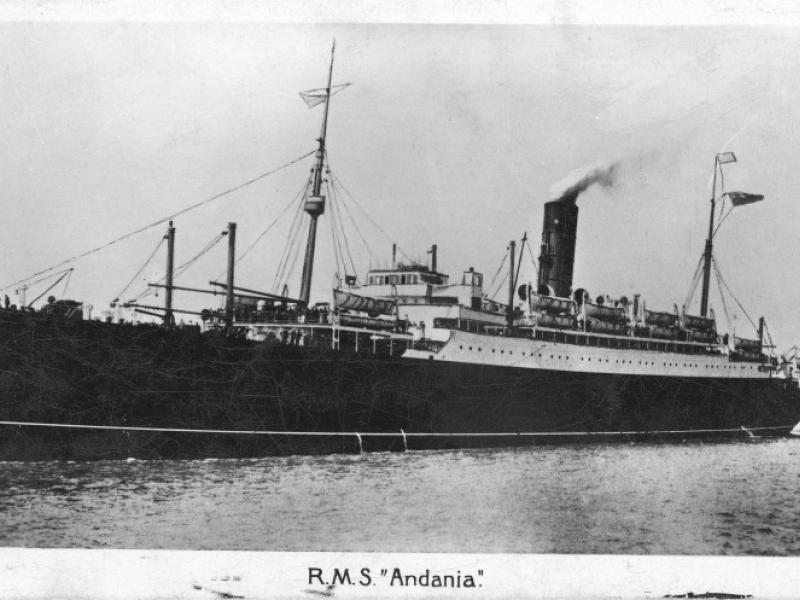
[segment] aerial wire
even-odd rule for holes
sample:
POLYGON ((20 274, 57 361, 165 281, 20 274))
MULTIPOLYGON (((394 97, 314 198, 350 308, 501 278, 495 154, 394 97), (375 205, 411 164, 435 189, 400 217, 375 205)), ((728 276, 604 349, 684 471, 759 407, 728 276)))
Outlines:
POLYGON ((178 211, 140 228, 116 238, 102 245, 73 256, 24 278, 0 288, 4 290, 13 287, 59 267, 96 253, 168 221, 218 199, 240 190, 300 161, 314 154, 317 150, 313 150, 276 168, 261 174, 243 183, 230 188, 178 211))

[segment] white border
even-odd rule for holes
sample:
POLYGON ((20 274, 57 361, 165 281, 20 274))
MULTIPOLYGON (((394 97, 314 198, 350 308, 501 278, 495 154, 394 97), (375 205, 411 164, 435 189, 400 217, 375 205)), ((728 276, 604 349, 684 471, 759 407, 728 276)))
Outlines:
POLYGON ((148 22, 370 23, 499 25, 504 24, 665 26, 672 25, 761 25, 800 26, 800 4, 792 0, 438 0, 200 0, 193 2, 182 0, 40 0, 34 3, 15 0, 0 0, 0 21, 110 22, 115 21, 148 22))
POLYGON ((310 567, 321 568, 327 577, 334 569, 349 569, 353 584, 334 587, 334 598, 612 598, 662 598, 666 595, 715 592, 749 595, 759 598, 800 598, 800 558, 678 556, 471 554, 434 554, 156 551, 148 550, 74 550, 0 549, 0 597, 36 599, 75 598, 122 600, 146 598, 190 598, 214 600, 229 597, 284 599, 299 598, 322 600, 326 587, 308 579, 310 567), (402 586, 391 580, 395 568, 406 574, 461 574, 462 581, 469 573, 481 587, 435 588, 426 585, 402 586), (372 584, 363 586, 358 582, 362 568, 370 569, 372 584), (387 574, 381 578, 380 569, 386 569, 387 574))
MULTIPOLYGON (((307 583, 308 568, 401 569, 406 572, 468 573, 482 568, 481 589, 435 589, 421 586, 409 588, 381 584, 370 587, 352 586, 336 593, 336 597, 404 597, 413 598, 467 596, 477 598, 660 598, 667 594, 722 592, 774 598, 800 598, 800 558, 586 555, 375 554, 219 552, 0 548, 0 598, 182 598, 215 599, 222 592, 247 598, 320 598, 307 583)), ((267 0, 205 0, 193 3, 179 0, 42 0, 38 2, 0 0, 0 22, 222 22, 335 23, 610 25, 655 26, 695 26, 800 25, 800 4, 791 0, 736 1, 732 0, 667 0, 637 3, 632 0, 550 0, 546 1, 482 0, 377 0, 370 2, 326 0, 283 1, 267 0)))

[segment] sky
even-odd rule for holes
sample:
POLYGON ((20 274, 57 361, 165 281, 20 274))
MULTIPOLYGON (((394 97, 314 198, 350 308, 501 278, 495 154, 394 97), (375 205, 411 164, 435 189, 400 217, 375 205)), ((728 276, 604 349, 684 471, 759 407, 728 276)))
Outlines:
MULTIPOLYGON (((4 181, 0 282, 15 302, 13 283, 236 186, 315 150, 322 108, 308 109, 297 92, 325 85, 333 38, 337 39, 333 82, 353 84, 332 98, 328 134, 329 164, 341 187, 336 199, 358 274, 390 264, 393 241, 409 259, 426 261, 429 245, 438 244, 440 269, 457 279, 470 265, 493 279, 510 241, 527 234, 538 257, 543 205, 573 171, 617 163, 614 186, 590 188, 581 198, 574 283, 596 295, 642 295, 651 310, 669 310, 685 301, 705 242, 714 158, 719 151, 734 151, 739 162, 723 166, 725 190, 765 194, 765 202, 736 208, 715 237, 715 255, 726 282, 754 320, 763 314, 780 351, 800 341, 800 321, 796 316, 800 282, 793 269, 800 251, 796 133, 800 100, 800 29, 792 26, 702 26, 342 24, 280 24, 236 22, 0 22, 0 168, 4 181)), ((274 226, 237 266, 237 284, 270 292, 313 157, 308 158, 176 218, 176 263, 187 261, 233 221, 238 224, 237 247, 241 253, 277 218, 274 226)), ((91 302, 97 312, 107 307, 155 249, 167 226, 162 224, 68 265, 75 268, 65 297, 91 302)), ((312 300, 328 300, 335 270, 329 209, 320 221, 312 300)), ((202 287, 225 272, 224 240, 176 280, 178 285, 202 287)), ((122 298, 136 294, 164 274, 164 247, 122 298)), ((726 301, 735 331, 746 338, 755 335, 732 299, 726 301)), ((220 298, 177 293, 178 307, 218 306, 220 298)), ((711 300, 721 329, 728 331, 721 297, 713 290, 711 300)), ((298 294, 301 257, 288 280, 290 294, 298 294)), ((521 279, 536 280, 527 249, 521 279)), ((28 300, 45 289, 51 280, 30 287, 28 300)), ((690 311, 698 312, 699 290, 690 311)))

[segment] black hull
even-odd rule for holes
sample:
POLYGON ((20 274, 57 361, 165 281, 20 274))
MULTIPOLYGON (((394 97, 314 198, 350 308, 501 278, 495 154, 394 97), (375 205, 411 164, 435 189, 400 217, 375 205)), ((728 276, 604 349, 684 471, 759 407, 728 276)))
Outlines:
POLYGON ((800 419, 800 391, 784 380, 689 378, 572 373, 416 360, 373 354, 367 347, 360 353, 209 337, 192 330, 166 331, 155 327, 56 322, 26 316, 4 321, 4 341, 0 347, 0 421, 123 428, 103 430, 26 425, 0 425, 0 459, 204 458, 493 446, 642 439, 659 440, 786 435, 800 419), (258 432, 245 434, 162 431, 158 429, 192 429, 258 432))

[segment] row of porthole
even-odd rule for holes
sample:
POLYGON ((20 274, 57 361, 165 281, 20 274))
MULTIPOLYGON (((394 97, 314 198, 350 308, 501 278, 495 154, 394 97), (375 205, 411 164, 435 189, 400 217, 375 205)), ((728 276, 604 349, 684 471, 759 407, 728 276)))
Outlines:
MULTIPOLYGON (((473 346, 469 346, 467 350, 471 351, 473 350, 473 346)), ((462 350, 465 348, 461 344, 458 349, 462 350)), ((565 355, 564 358, 569 361, 570 357, 565 355)), ((477 351, 481 352, 482 348, 478 346, 477 351)), ((520 353, 524 356, 526 355, 525 350, 520 353)), ((509 355, 513 355, 513 351, 509 350, 509 355)), ((539 352, 538 356, 540 359, 543 355, 539 352)), ((505 350, 501 349, 500 353, 504 355, 504 351, 505 350)), ((557 359, 561 359, 563 357, 560 355, 558 355, 557 359)), ((496 353, 496 349, 492 349, 492 353, 496 353)), ((552 360, 555 356, 551 354, 550 357, 552 360)), ((535 353, 531 353, 530 356, 533 357, 535 353)))
MULTIPOLYGON (((704 365, 705 368, 715 368, 734 369, 734 366, 722 365, 704 365)), ((655 361, 638 361, 638 365, 655 365, 655 361)), ((678 363, 670 363, 664 362, 662 366, 679 366, 678 363)), ((699 368, 699 365, 695 364, 693 365, 684 363, 682 367, 690 367, 699 368)), ((592 358, 581 357, 581 360, 587 360, 591 362, 592 358)), ((746 366, 741 364, 740 369, 744 369, 749 368, 746 366)), ((563 357, 567 360, 571 359, 568 355, 563 357)), ((601 363, 604 359, 601 358, 596 360, 601 363)), ((469 345, 468 350, 472 351, 473 347, 469 345)), ((482 351, 482 347, 478 347, 478 352, 482 351)), ((539 353, 537 357, 541 358, 543 354, 539 353)), ((619 364, 619 359, 615 359, 615 363, 619 364)), ((463 344, 458 347, 463 351, 463 344)), ((610 359, 605 358, 605 362, 610 362, 610 359)), ((552 359, 557 358, 551 354, 550 357, 552 359)), ((558 355, 557 359, 562 359, 561 355, 558 355)), ((632 364, 632 360, 628 360, 628 364, 632 364)), ((509 355, 513 354, 513 351, 509 351, 509 355)), ((501 349, 501 355, 505 351, 501 349)), ((525 356, 524 350, 521 355, 525 356)), ((492 349, 493 354, 496 350, 492 349)), ((752 370, 753 366, 748 367, 752 370)), ((534 356, 532 352, 530 356, 534 356)), ((627 361, 623 360, 623 364, 627 361)))

